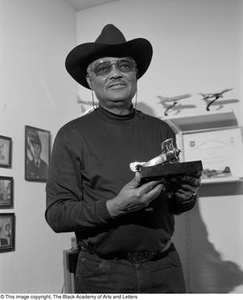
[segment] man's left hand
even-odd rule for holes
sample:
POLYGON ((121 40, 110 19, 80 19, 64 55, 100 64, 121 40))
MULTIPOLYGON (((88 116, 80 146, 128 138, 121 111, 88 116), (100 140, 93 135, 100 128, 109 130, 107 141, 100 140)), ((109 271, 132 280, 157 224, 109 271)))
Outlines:
POLYGON ((200 187, 201 183, 201 172, 199 172, 192 175, 180 175, 172 177, 171 176, 169 180, 170 186, 171 188, 178 200, 184 201, 188 201, 193 198, 192 197, 196 195, 200 187))

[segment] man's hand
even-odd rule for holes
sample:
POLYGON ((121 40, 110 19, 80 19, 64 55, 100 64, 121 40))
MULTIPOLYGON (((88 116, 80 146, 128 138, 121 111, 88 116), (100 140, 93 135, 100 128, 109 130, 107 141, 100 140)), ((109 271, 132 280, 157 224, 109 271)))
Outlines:
POLYGON ((169 180, 170 186, 171 188, 178 200, 182 201, 187 201, 193 198, 191 197, 196 195, 200 187, 201 183, 201 172, 199 172, 192 175, 184 175, 172 177, 169 180))
POLYGON ((141 185, 140 173, 136 172, 134 178, 128 183, 124 186, 116 197, 112 199, 107 201, 106 205, 108 210, 112 217, 117 217, 124 214, 140 210, 145 207, 149 205, 149 203, 158 197, 162 190, 164 186, 162 181, 152 181, 141 185))

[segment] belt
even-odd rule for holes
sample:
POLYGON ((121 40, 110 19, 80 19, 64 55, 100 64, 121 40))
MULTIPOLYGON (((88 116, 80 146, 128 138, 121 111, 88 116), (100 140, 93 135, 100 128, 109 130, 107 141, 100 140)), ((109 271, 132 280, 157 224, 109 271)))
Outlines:
POLYGON ((174 250, 175 250, 175 248, 174 244, 170 241, 164 248, 159 250, 153 251, 138 251, 130 252, 120 253, 105 255, 101 255, 96 253, 92 250, 81 246, 81 251, 87 252, 91 254, 95 254, 99 257, 108 260, 116 260, 123 259, 127 260, 132 263, 138 264, 141 263, 145 263, 149 261, 156 261, 168 255, 168 253, 174 250))

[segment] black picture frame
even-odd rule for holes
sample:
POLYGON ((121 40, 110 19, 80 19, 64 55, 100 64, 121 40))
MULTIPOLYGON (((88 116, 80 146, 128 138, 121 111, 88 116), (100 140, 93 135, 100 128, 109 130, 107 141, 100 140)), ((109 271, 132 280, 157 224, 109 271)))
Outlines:
POLYGON ((13 213, 0 213, 0 253, 5 252, 14 251, 15 249, 15 214, 13 213))
POLYGON ((0 177, 0 209, 9 208, 13 208, 14 191, 13 184, 13 177, 1 176, 0 177))
POLYGON ((7 168, 11 168, 12 164, 12 138, 6 136, 0 135, 0 167, 7 168))
POLYGON ((50 131, 26 125, 25 128, 25 180, 35 182, 47 182, 47 177, 48 172, 50 157, 50 148, 51 138, 50 131))

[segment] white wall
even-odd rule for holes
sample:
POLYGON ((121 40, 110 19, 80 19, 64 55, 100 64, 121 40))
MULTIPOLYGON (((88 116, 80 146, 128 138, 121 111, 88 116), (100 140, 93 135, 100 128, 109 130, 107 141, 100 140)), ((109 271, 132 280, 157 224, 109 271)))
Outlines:
POLYGON ((77 87, 65 70, 64 61, 67 54, 76 43, 76 12, 62 0, 1 0, 0 5, 0 92, 0 135, 9 136, 13 141, 13 162, 11 170, 0 168, 0 176, 12 176, 14 180, 14 208, 10 210, 0 210, 0 213, 14 212, 16 216, 16 248, 15 252, 0 253, 0 293, 57 293, 62 291, 63 281, 62 251, 71 247, 70 234, 57 235, 47 225, 44 219, 45 201, 45 183, 28 182, 24 180, 24 126, 28 125, 51 131, 53 140, 56 132, 64 123, 78 116, 78 107, 76 103, 77 87))
MULTIPOLYGON (((148 104, 152 110, 151 113, 157 116, 163 116, 164 109, 159 103, 158 95, 167 96, 175 96, 189 92, 193 96, 187 100, 183 100, 183 104, 193 104, 197 106, 197 110, 205 110, 205 105, 198 93, 205 93, 216 92, 228 87, 234 90, 225 95, 225 99, 240 99, 243 92, 241 82, 243 74, 242 67, 242 1, 238 0, 233 1, 225 0, 171 0, 123 0, 78 12, 78 42, 94 41, 105 24, 112 23, 122 30, 128 40, 138 37, 143 37, 150 40, 154 49, 154 56, 150 67, 146 74, 139 82, 138 101, 144 104, 148 104)), ((86 100, 91 98, 89 92, 81 88, 80 96, 86 100)), ((191 113, 190 109, 182 113, 191 113)), ((239 107, 237 102, 234 106, 239 107)), ((224 108, 232 108, 228 106, 224 108)))
MULTIPOLYGON (((242 83, 243 75, 243 62, 242 57, 243 33, 243 1, 237 0, 232 1, 228 0, 124 0, 79 12, 77 21, 78 27, 78 43, 94 41, 105 24, 112 23, 122 30, 128 40, 138 37, 143 37, 150 40, 154 48, 154 56, 149 70, 139 82, 138 99, 140 106, 146 112, 159 117, 163 116, 164 109, 158 102, 157 95, 168 96, 174 96, 190 92, 193 96, 187 100, 183 100, 183 104, 195 105, 195 108, 182 111, 181 116, 206 111, 205 105, 198 93, 205 93, 216 92, 226 88, 234 88, 231 92, 225 95, 224 99, 239 101, 225 105, 225 109, 234 109, 241 126, 243 125, 243 110, 241 100, 243 93, 242 83)), ((178 235, 179 246, 182 250, 183 262, 190 260, 190 266, 186 266, 189 290, 193 292, 218 292, 230 293, 243 292, 243 247, 242 242, 243 230, 242 221, 243 201, 243 192, 242 183, 207 186, 202 187, 197 207, 183 219, 179 218, 178 235), (184 224, 187 230, 187 242, 182 235, 180 224, 184 224), (184 249, 186 245, 190 247, 189 257, 185 257, 184 249)), ((90 92, 80 87, 79 94, 83 100, 91 100, 90 92)), ((217 110, 218 106, 213 106, 211 110, 217 110)))

